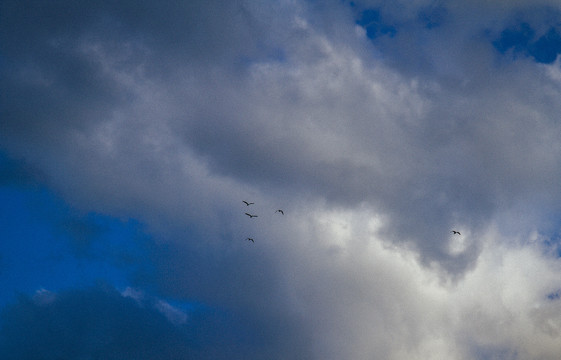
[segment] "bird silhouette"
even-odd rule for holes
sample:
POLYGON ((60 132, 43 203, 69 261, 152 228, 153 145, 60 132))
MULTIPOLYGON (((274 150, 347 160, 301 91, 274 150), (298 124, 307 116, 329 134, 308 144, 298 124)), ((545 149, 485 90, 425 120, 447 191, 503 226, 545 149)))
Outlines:
POLYGON ((246 240, 253 242, 254 242, 254 239, 252 238, 248 238, 250 237, 246 238, 246 240))
POLYGON ((251 218, 255 217, 259 217, 257 215, 253 215, 246 212, 245 214, 251 218))
POLYGON ((452 230, 451 232, 456 235, 457 233, 457 235, 461 235, 462 234, 458 231, 452 230))
POLYGON ((283 216, 284 214, 283 210, 279 209, 280 210, 276 210, 275 213, 277 213, 277 212, 282 214, 283 216))
POLYGON ((254 204, 254 202, 250 202, 243 200, 245 201, 241 201, 247 205, 245 206, 248 206, 254 204))

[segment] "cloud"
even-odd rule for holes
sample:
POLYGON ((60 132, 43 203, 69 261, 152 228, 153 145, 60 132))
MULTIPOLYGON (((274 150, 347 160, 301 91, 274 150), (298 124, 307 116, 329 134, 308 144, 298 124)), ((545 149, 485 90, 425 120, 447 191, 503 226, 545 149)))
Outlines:
MULTIPOLYGON (((266 347, 272 357, 422 359, 433 357, 464 359, 476 357, 553 358, 559 353, 557 301, 547 297, 561 288, 553 277, 559 261, 542 252, 541 245, 555 242, 560 195, 559 62, 536 63, 535 58, 509 56, 510 42, 497 49, 497 40, 521 23, 529 23, 539 40, 560 15, 553 2, 451 2, 435 6, 426 1, 409 2, 403 6, 376 1, 322 5, 305 2, 262 3, 234 2, 227 4, 212 2, 141 4, 54 5, 4 4, 9 21, 0 35, 3 48, 2 99, 0 144, 6 152, 44 174, 46 184, 79 209, 142 221, 150 235, 151 270, 132 277, 135 288, 151 288, 165 299, 202 302, 214 309, 224 309, 231 317, 219 315, 209 323, 178 315, 170 302, 157 303, 160 308, 136 309, 136 295, 93 292, 94 308, 118 302, 137 322, 157 324, 162 333, 175 333, 174 326, 192 325, 204 334, 192 341, 221 355, 227 351, 214 340, 223 335, 245 356, 259 358, 266 347), (243 199, 255 201, 256 220, 245 217, 243 199), (449 230, 458 229, 463 235, 455 238, 449 230), (273 212, 284 208, 285 217, 273 212)), ((98 229, 74 221, 66 228, 87 244, 98 229)), ((79 290, 48 305, 64 316, 88 317, 56 306, 66 300, 74 305, 79 290)), ((182 333, 168 341, 155 335, 156 347, 185 350, 182 333)), ((14 328, 21 319, 16 315, 7 325, 14 328)), ((109 321, 102 326, 123 326, 109 321)), ((139 331, 152 334, 143 324, 139 331)))
POLYGON ((120 293, 124 297, 130 298, 135 300, 138 305, 142 306, 143 303, 152 303, 153 308, 158 310, 171 322, 177 325, 179 324, 183 324, 188 320, 188 316, 185 312, 178 308, 170 304, 166 301, 161 299, 153 299, 147 296, 143 291, 128 287, 120 293))
MULTIPOLYGON (((560 264, 556 255, 545 255, 543 244, 537 235, 530 239, 519 239, 519 245, 512 246, 513 239, 502 238, 494 229, 483 234, 485 246, 472 269, 459 282, 440 277, 438 272, 419 264, 416 252, 395 246, 376 237, 382 222, 363 210, 315 212, 291 235, 257 241, 248 250, 241 238, 235 256, 221 257, 219 253, 193 253, 191 248, 174 248, 174 252, 154 253, 161 278, 154 281, 162 287, 161 292, 173 298, 195 298, 213 306, 224 303, 233 311, 274 323, 278 313, 300 330, 298 338, 307 338, 306 347, 314 358, 368 358, 423 359, 427 357, 465 359, 486 355, 517 354, 516 359, 529 358, 555 359, 560 349, 558 343, 561 320, 555 313, 561 304, 555 296, 561 285, 557 276, 560 264), (267 252, 267 246, 275 249, 267 252)), ((466 232, 467 241, 473 241, 466 232)))

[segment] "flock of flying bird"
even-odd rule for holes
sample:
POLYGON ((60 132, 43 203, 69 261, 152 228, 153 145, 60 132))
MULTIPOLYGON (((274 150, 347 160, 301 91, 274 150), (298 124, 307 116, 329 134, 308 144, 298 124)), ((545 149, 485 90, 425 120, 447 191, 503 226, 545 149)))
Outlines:
MULTIPOLYGON (((253 214, 246 212, 244 214, 251 218, 255 218, 259 216, 254 214, 253 214)), ((242 202, 247 206, 253 205, 254 203, 255 202, 250 202, 243 200, 242 202)), ((275 211, 275 213, 279 213, 282 215, 284 215, 284 211, 281 209, 279 209, 275 211)), ((450 232, 453 233, 455 235, 461 235, 461 233, 459 231, 453 230, 450 232)), ((247 237, 246 240, 249 241, 254 242, 254 239, 249 237, 247 237)))
MULTIPOLYGON (((259 216, 257 215, 253 214, 246 212, 245 211, 245 215, 249 216, 251 218, 255 218, 259 216)), ((254 203, 255 202, 250 202, 243 200, 242 202, 247 206, 253 205, 254 203)), ((275 213, 279 213, 282 215, 284 215, 284 211, 281 209, 279 209, 275 211, 275 213)), ((249 237, 245 239, 248 241, 254 242, 254 239, 249 237)))

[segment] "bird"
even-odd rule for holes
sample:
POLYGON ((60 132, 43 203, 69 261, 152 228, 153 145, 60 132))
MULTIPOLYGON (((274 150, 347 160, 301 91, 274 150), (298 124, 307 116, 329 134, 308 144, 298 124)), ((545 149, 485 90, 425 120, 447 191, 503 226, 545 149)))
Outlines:
POLYGON ((255 217, 259 217, 257 215, 253 215, 246 212, 245 214, 251 218, 255 217))
POLYGON ((241 201, 247 205, 245 206, 248 206, 254 204, 254 202, 250 202, 243 200, 245 201, 241 201))
POLYGON ((277 212, 282 214, 283 216, 284 214, 283 210, 279 209, 280 210, 276 210, 275 213, 277 212))
POLYGON ((248 238, 250 237, 246 238, 246 240, 253 242, 254 242, 254 239, 252 238, 248 238))
POLYGON ((454 234, 460 235, 462 234, 458 231, 452 230, 451 232, 454 234))

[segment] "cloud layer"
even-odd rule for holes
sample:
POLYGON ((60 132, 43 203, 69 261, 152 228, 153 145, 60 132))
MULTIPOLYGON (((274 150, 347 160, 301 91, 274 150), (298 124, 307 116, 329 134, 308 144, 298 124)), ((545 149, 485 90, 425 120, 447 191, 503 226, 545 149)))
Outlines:
MULTIPOLYGON (((111 291, 75 289, 45 306, 24 300, 5 310, 4 343, 23 344, 27 328, 49 329, 56 319, 86 319, 89 315, 71 311, 80 298, 89 299, 91 308, 124 307, 134 323, 158 323, 158 334, 139 324, 139 336, 154 338, 154 348, 172 349, 169 356, 180 358, 232 358, 232 353, 248 358, 387 359, 555 358, 559 352, 559 263, 556 252, 561 177, 560 62, 541 62, 534 52, 503 43, 509 29, 532 28, 532 47, 558 24, 561 13, 555 2, 451 2, 434 7, 433 2, 335 2, 323 5, 312 2, 246 2, 192 1, 163 4, 119 2, 36 4, 9 1, 1 5, 6 18, 1 31, 1 73, 0 146, 71 204, 83 211, 141 220, 154 240, 151 251, 154 270, 131 279, 135 286, 150 288, 164 298, 200 302, 233 316, 228 321, 202 320, 179 325, 111 291), (185 335, 183 331, 233 334, 237 321, 243 322, 247 337, 231 338, 230 349, 185 335), (25 307, 30 311, 53 311, 53 318, 38 317, 21 326, 25 307), (243 213, 251 209, 260 216, 249 220, 243 213), (256 202, 248 209, 240 200, 256 202), (273 211, 284 208, 285 217, 273 211)), ((125 319, 107 320, 99 327, 119 329, 125 319)), ((3 346, 15 359, 25 346, 3 346)), ((78 339, 79 354, 94 354, 78 339)), ((52 343, 66 341, 62 331, 52 343)))

